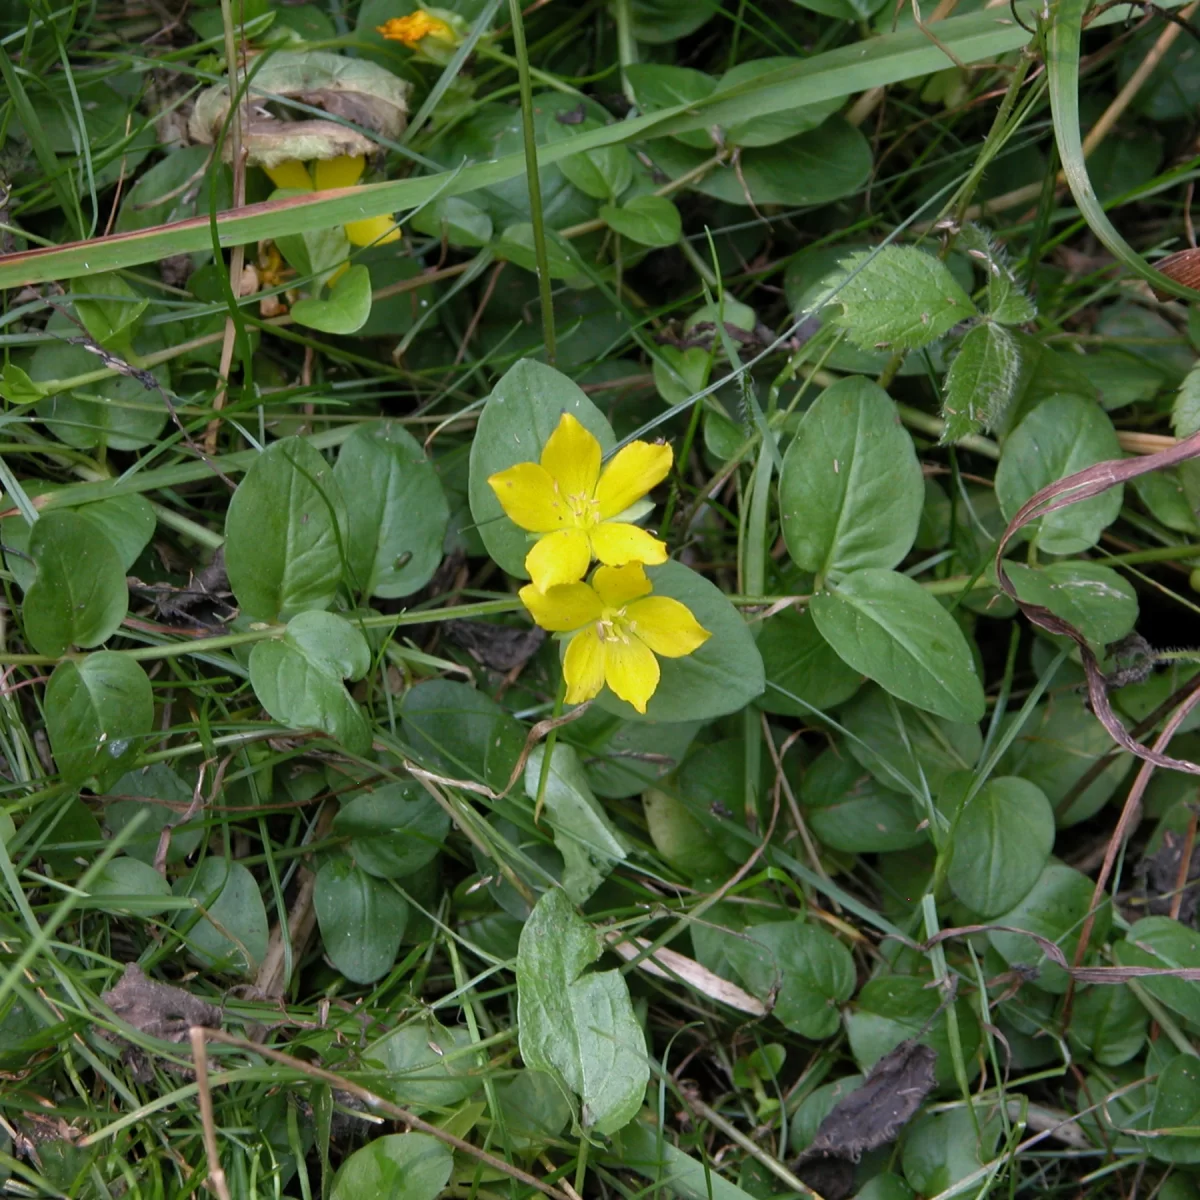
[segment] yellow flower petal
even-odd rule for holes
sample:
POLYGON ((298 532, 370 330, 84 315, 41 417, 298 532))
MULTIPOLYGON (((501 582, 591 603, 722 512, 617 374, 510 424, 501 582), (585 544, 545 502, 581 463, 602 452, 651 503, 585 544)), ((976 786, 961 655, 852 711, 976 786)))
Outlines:
POLYGON ((548 533, 568 525, 568 514, 555 488, 553 479, 543 467, 535 463, 525 461, 489 477, 488 481, 507 516, 518 526, 530 532, 548 533))
POLYGON ((318 160, 314 166, 315 189, 321 190, 351 187, 358 183, 364 171, 365 160, 362 155, 349 156, 343 155, 330 159, 318 160))
POLYGON ((558 483, 563 496, 581 496, 590 499, 595 491, 600 473, 601 457, 600 443, 572 414, 563 413, 557 426, 543 448, 540 461, 558 483))
POLYGON ((681 657, 692 653, 712 636, 698 622, 690 610, 680 602, 667 596, 651 596, 634 601, 626 610, 629 631, 640 639, 656 654, 671 658, 681 657))
POLYGON ((539 539, 526 557, 525 566, 535 587, 544 592, 559 585, 575 583, 586 574, 591 558, 587 535, 579 529, 564 529, 547 535, 539 539))
POLYGON ((605 659, 603 650, 595 629, 591 628, 581 632, 571 639, 564 654, 563 669, 566 686, 565 702, 577 704, 591 699, 599 693, 605 681, 605 659))
POLYGON ((300 161, 290 160, 271 167, 264 167, 265 171, 277 188, 285 188, 309 191, 314 190, 314 185, 307 169, 300 161))
POLYGON ((352 245, 359 246, 381 245, 400 240, 401 234, 392 216, 380 216, 349 222, 344 227, 345 234, 352 245))
POLYGON ((602 566, 597 569, 592 580, 592 586, 605 606, 613 608, 622 608, 630 602, 650 593, 653 588, 640 563, 636 563, 620 567, 602 566))
POLYGON ((635 637, 626 642, 619 640, 603 641, 604 669, 605 682, 618 697, 628 702, 640 713, 645 713, 647 703, 657 687, 660 679, 660 669, 657 661, 650 649, 635 637))
POLYGON ((599 502, 601 518, 606 520, 616 516, 645 495, 666 477, 673 460, 673 451, 669 445, 635 441, 618 452, 603 471, 595 493, 599 502))
POLYGON ((666 545, 641 528, 630 524, 609 521, 601 524, 591 531, 591 546, 596 558, 605 564, 615 566, 636 562, 656 565, 667 561, 666 545))
POLYGON ((544 629, 554 632, 571 632, 600 619, 603 612, 603 603, 593 588, 582 582, 554 586, 543 592, 533 585, 521 587, 519 596, 536 623, 544 629))

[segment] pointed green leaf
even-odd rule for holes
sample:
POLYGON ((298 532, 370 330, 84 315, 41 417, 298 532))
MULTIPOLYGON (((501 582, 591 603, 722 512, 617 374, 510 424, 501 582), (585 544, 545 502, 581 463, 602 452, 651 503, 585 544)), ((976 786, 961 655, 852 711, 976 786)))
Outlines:
POLYGON ((46 725, 55 759, 64 780, 78 784, 94 776, 102 789, 125 773, 140 748, 140 742, 152 729, 154 710, 153 692, 147 674, 135 660, 116 652, 100 651, 79 660, 66 660, 56 667, 47 686, 45 698, 46 725))
POLYGON ((848 377, 826 388, 804 416, 784 459, 779 488, 783 537, 793 560, 802 568, 822 576, 867 567, 892 568, 904 558, 915 540, 924 501, 924 486, 912 439, 899 421, 895 407, 881 387, 861 377, 848 377))
POLYGON ((318 872, 313 893, 313 902, 325 950, 335 967, 353 983, 370 984, 383 977, 392 967, 403 936, 409 913, 409 906, 394 888, 357 867, 348 856, 340 855, 326 861, 318 872))
MULTIPOLYGON (((575 903, 581 904, 592 895, 618 862, 626 857, 626 848, 592 793, 578 755, 570 746, 560 743, 554 747, 543 795, 544 806, 556 846, 564 860, 562 887, 575 903)), ((525 768, 525 790, 530 797, 537 797, 546 747, 538 746, 530 755, 525 768)))
POLYGON ((348 335, 356 332, 365 325, 370 315, 372 296, 370 275, 367 267, 361 264, 353 264, 335 279, 327 298, 306 298, 299 300, 292 306, 291 314, 297 323, 329 334, 348 335))
POLYGON ((522 930, 516 966, 520 1052, 527 1066, 555 1074, 581 1099, 581 1125, 600 1134, 612 1134, 630 1121, 640 1108, 650 1076, 644 1036, 635 1016, 625 979, 618 971, 591 972, 587 970, 602 952, 596 931, 577 915, 565 893, 554 887, 541 896, 522 930))
POLYGON ((947 374, 944 387, 943 414, 946 425, 941 441, 951 444, 983 428, 993 428, 1001 424, 1016 391, 1020 376, 1021 358, 1017 343, 1007 331, 997 324, 986 322, 970 330, 964 338, 947 374))
POLYGON ((409 595, 426 585, 441 561, 450 508, 434 467, 418 443, 398 422, 386 421, 359 426, 341 447, 333 472, 348 510, 347 556, 355 585, 366 594, 390 599, 409 595))
POLYGON ((856 253, 841 262, 839 271, 826 281, 831 303, 842 308, 834 323, 846 330, 851 341, 865 349, 913 350, 930 344, 948 333, 956 324, 977 314, 976 307, 941 260, 910 246, 890 245, 878 249, 856 253))
POLYGON ((370 747, 370 730, 361 710, 346 690, 342 679, 358 680, 367 673, 371 660, 370 648, 361 632, 342 618, 329 613, 314 611, 299 614, 289 622, 283 639, 256 642, 250 657, 250 679, 261 704, 274 719, 293 728, 324 731, 353 754, 365 753, 370 747))
POLYGON ((810 607, 818 628, 842 659, 899 698, 955 722, 977 722, 985 712, 984 695, 973 658, 962 631, 949 613, 915 581, 895 572, 865 568, 846 577, 834 591, 814 595, 810 607))
POLYGON ((26 595, 23 613, 27 638, 39 653, 54 656, 62 655, 72 646, 94 647, 103 643, 117 631, 128 610, 128 594, 123 566, 117 550, 105 536, 98 536, 94 525, 77 513, 63 511, 43 514, 29 534, 29 552, 36 568, 36 576, 26 595))
POLYGON ((286 620, 302 610, 327 608, 334 598, 342 576, 341 547, 345 545, 346 523, 345 508, 332 470, 320 453, 300 437, 288 437, 269 446, 254 462, 234 494, 226 516, 225 561, 231 587, 244 614, 258 620, 286 620))

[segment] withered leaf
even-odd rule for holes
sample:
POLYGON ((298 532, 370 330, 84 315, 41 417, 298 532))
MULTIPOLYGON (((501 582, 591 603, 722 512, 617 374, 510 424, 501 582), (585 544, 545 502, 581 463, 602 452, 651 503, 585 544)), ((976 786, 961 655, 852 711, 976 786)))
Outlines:
POLYGON ((1193 847, 1186 871, 1183 870, 1183 857, 1187 839, 1181 834, 1166 828, 1163 832, 1158 849, 1144 858, 1137 868, 1137 875, 1143 886, 1140 890, 1150 914, 1170 916, 1178 900, 1177 918, 1182 924, 1194 926, 1200 904, 1200 848, 1193 847), (1182 894, 1178 893, 1181 873, 1183 877, 1182 894))
MULTIPOLYGON (((100 998, 121 1020, 149 1036, 176 1043, 184 1043, 192 1026, 219 1027, 223 1016, 219 1009, 183 989, 149 979, 136 962, 129 962, 115 987, 103 993, 100 998)), ((148 1082, 154 1076, 150 1054, 127 1042, 121 1056, 138 1082, 148 1082)), ((118 1040, 118 1035, 104 1033, 113 1040, 118 1040)), ((183 1068, 172 1068, 182 1073, 183 1068)))
MULTIPOLYGON (((273 167, 287 161, 306 161, 372 154, 378 149, 378 139, 396 140, 406 125, 408 83, 367 59, 351 59, 323 51, 277 52, 253 75, 242 111, 242 142, 250 165, 273 167), (267 105, 286 106, 288 101, 297 101, 353 123, 349 126, 321 118, 293 120, 275 116, 267 105)), ((215 144, 232 107, 228 83, 207 89, 198 96, 188 125, 192 140, 204 144, 215 144)), ((224 157, 232 155, 232 140, 224 139, 224 157)))
POLYGON ((849 1159, 839 1158, 817 1158, 804 1163, 797 1168, 797 1174, 801 1181, 824 1200, 842 1200, 851 1194, 854 1188, 855 1169, 853 1164, 849 1159))
POLYGON ((935 1085, 936 1051, 914 1040, 905 1040, 874 1065, 860 1087, 850 1093, 835 1106, 820 1125, 815 1138, 804 1154, 805 1159, 821 1156, 842 1158, 857 1161, 863 1153, 890 1143, 916 1113, 935 1085))
POLYGON ((183 989, 154 981, 146 977, 139 965, 131 962, 127 964, 121 979, 114 988, 102 994, 101 999, 119 1018, 148 1035, 169 1041, 182 1042, 190 1026, 219 1027, 221 1020, 220 1010, 183 989))

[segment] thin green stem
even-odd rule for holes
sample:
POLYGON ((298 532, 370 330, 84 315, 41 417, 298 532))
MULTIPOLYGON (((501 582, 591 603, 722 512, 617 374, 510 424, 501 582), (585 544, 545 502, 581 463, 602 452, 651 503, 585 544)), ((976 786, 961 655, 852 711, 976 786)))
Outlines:
POLYGON ((553 365, 556 358, 556 344, 551 281, 549 270, 535 131, 530 68, 524 30, 523 17, 519 0, 509 0, 510 18, 518 73, 526 170, 545 346, 547 361, 553 365))

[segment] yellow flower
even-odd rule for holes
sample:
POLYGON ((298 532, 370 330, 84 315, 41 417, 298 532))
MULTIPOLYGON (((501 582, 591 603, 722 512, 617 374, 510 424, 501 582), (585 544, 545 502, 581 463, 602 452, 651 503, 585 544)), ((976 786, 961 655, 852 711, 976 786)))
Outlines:
POLYGON ((674 457, 670 446, 636 441, 621 449, 601 473, 601 444, 574 416, 565 413, 541 452, 540 463, 521 462, 487 479, 509 519, 521 528, 541 536, 527 556, 524 564, 535 586, 541 590, 582 580, 593 557, 611 567, 633 562, 655 565, 667 561, 666 545, 635 525, 616 519, 666 477, 674 457))
POLYGON ((423 9, 418 9, 409 15, 389 19, 375 30, 386 39, 398 41, 414 51, 431 49, 422 44, 428 39, 455 48, 461 39, 450 23, 423 9))
POLYGON ((652 587, 640 562, 625 566, 597 568, 591 583, 578 582, 553 586, 544 592, 530 584, 522 588, 519 596, 538 625, 553 632, 575 632, 567 646, 563 663, 567 703, 580 703, 597 695, 604 684, 643 715, 660 679, 660 669, 655 654, 673 659, 695 652, 710 636, 684 604, 669 597, 651 595, 652 587))
MULTIPOLYGON (((312 175, 304 164, 294 160, 263 168, 277 187, 308 191, 342 188, 355 186, 363 174, 365 163, 363 155, 344 156, 314 161, 312 175)), ((380 216, 347 223, 344 227, 347 238, 353 245, 364 246, 388 243, 398 240, 401 236, 392 217, 380 216)))

